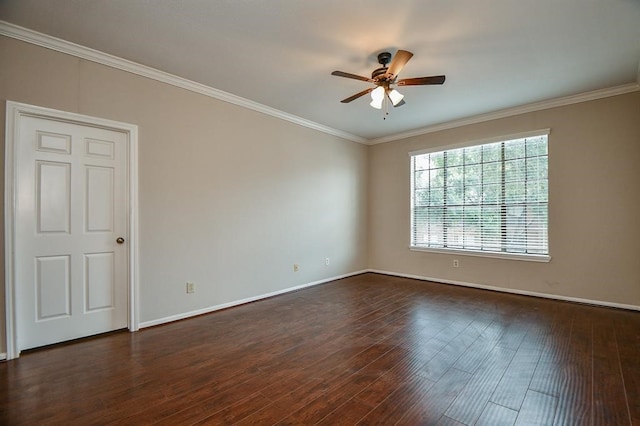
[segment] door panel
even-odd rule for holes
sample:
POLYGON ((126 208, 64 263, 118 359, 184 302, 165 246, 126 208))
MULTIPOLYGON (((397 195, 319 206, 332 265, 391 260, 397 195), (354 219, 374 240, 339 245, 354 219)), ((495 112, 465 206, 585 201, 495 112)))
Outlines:
POLYGON ((116 244, 116 238, 122 237, 128 242, 127 215, 127 169, 128 139, 125 133, 94 127, 35 117, 25 116, 20 119, 16 153, 15 282, 17 347, 21 350, 127 327, 128 320, 128 259, 127 244, 116 244))
POLYGON ((70 261, 69 256, 47 256, 47 257, 36 257, 36 298, 33 302, 37 308, 37 317, 36 321, 40 321, 63 317, 71 316, 70 303, 70 261))
POLYGON ((85 284, 86 302, 85 311, 89 312, 94 310, 114 308, 115 284, 115 275, 114 273, 115 261, 113 252, 109 253, 97 253, 85 255, 85 284))
POLYGON ((48 133, 41 131, 36 131, 37 139, 37 146, 36 148, 38 151, 51 152, 63 154, 71 154, 71 135, 48 133))
POLYGON ((69 233, 71 207, 70 204, 70 163, 59 163, 35 161, 37 185, 35 194, 37 209, 37 233, 58 232, 69 233))
POLYGON ((86 232, 113 232, 114 199, 114 169, 102 167, 86 167, 86 232))

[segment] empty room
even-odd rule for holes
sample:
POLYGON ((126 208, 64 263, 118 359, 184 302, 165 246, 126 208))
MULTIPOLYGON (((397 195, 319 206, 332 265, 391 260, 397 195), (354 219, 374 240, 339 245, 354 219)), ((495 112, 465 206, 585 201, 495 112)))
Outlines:
POLYGON ((640 3, 636 0, 449 1, 167 0, 0 0, 0 131, 3 136, 3 211, 0 307, 0 425, 165 424, 278 425, 640 425, 640 3))

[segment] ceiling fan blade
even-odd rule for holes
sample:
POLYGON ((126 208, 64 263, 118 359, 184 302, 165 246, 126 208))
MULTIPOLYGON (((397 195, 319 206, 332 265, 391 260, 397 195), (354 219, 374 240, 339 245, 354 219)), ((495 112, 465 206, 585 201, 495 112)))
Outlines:
POLYGON ((403 100, 402 100, 399 102, 395 105, 394 104, 394 108, 396 108, 404 105, 407 103, 403 100))
POLYGON ((370 78, 353 74, 345 72, 339 71, 332 71, 331 75, 349 78, 368 82, 372 82, 374 81, 370 78))
POLYGON ((386 73, 394 77, 398 75, 402 69, 411 58, 413 55, 413 53, 403 50, 398 50, 395 55, 386 73))
POLYGON ((345 99, 340 102, 344 103, 348 103, 356 99, 369 93, 375 89, 376 88, 369 88, 367 89, 362 91, 345 99))
POLYGON ((445 75, 441 75, 437 76, 424 77, 412 78, 408 78, 397 81, 398 86, 423 85, 442 85, 445 81, 445 75))

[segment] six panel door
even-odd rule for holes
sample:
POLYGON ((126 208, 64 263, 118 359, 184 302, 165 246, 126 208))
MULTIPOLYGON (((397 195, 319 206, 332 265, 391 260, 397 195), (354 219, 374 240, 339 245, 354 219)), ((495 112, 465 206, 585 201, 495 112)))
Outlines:
POLYGON ((21 117, 19 129, 19 141, 16 153, 17 164, 15 236, 15 283, 17 330, 17 350, 23 350, 127 327, 128 314, 127 277, 127 134, 96 127, 34 117, 21 117), (115 241, 120 237, 125 240, 121 245, 115 241))

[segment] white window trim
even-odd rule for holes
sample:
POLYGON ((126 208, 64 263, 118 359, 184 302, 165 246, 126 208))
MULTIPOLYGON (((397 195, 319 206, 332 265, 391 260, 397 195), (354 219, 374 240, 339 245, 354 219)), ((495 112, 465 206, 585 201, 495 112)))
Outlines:
POLYGON ((442 254, 457 255, 503 259, 547 263, 551 261, 551 255, 522 254, 518 253, 509 253, 487 252, 467 250, 457 249, 435 248, 428 248, 413 246, 409 246, 409 250, 419 252, 426 252, 442 254))
MULTIPOLYGON (((413 246, 411 236, 411 228, 409 234, 409 251, 454 255, 458 255, 501 259, 547 263, 551 261, 551 247, 549 243, 549 254, 543 255, 511 253, 488 252, 450 248, 432 248, 413 246)), ((474 146, 518 139, 542 136, 548 136, 551 132, 550 128, 536 130, 482 139, 469 141, 453 144, 437 146, 425 149, 408 152, 408 158, 418 155, 474 146)), ((409 209, 409 221, 411 224, 412 208, 409 209)), ((410 183, 409 188, 410 196, 410 200, 412 196, 412 187, 410 183)), ((410 182, 413 177, 410 174, 410 182)))

